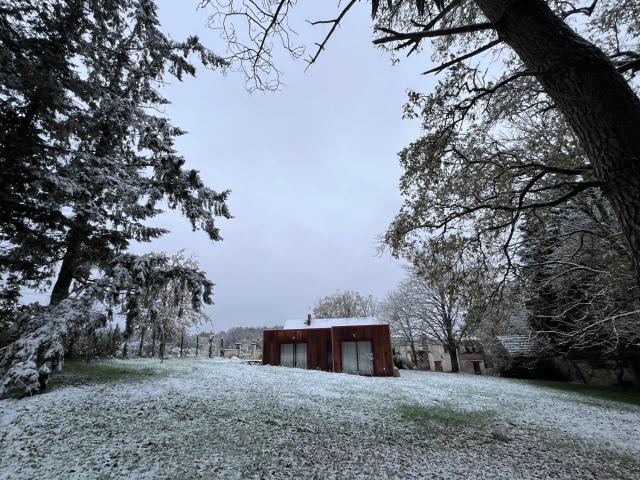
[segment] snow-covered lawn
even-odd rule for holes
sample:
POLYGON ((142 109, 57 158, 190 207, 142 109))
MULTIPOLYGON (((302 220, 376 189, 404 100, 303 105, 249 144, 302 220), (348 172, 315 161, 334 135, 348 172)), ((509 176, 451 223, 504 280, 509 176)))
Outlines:
POLYGON ((93 381, 83 381, 79 375, 61 375, 51 392, 28 399, 0 401, 0 479, 63 478, 467 478, 576 478, 640 478, 640 406, 589 397, 513 380, 426 372, 402 372, 402 378, 373 378, 272 367, 252 366, 225 360, 170 360, 161 365, 156 359, 102 363, 93 381))

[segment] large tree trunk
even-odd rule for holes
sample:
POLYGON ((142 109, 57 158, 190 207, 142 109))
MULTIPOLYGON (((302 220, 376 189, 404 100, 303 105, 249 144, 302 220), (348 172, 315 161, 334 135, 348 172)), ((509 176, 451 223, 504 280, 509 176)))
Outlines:
POLYGON ((451 371, 454 372, 459 372, 459 364, 457 350, 457 346, 454 342, 450 341, 448 345, 449 354, 451 363, 451 371))
POLYGON ((87 220, 84 215, 78 215, 74 223, 67 236, 66 250, 58 276, 53 288, 50 299, 50 305, 55 305, 68 296, 81 251, 83 242, 86 236, 87 220))
POLYGON ((601 50, 575 33, 567 24, 554 14, 544 0, 474 0, 490 21, 498 23, 497 31, 501 39, 515 51, 529 70, 534 72, 547 93, 565 116, 591 161, 598 179, 603 182, 604 188, 619 218, 633 257, 638 286, 640 282, 640 101, 624 78, 601 50))
POLYGON ((410 346, 412 358, 412 360, 416 368, 418 368, 417 351, 416 353, 415 344, 412 338, 410 341, 410 346))

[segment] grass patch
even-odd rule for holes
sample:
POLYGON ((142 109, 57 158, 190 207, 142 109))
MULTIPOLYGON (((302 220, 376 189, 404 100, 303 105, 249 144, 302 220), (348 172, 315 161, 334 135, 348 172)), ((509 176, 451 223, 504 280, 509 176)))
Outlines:
POLYGON ((466 427, 483 425, 489 423, 497 413, 491 410, 481 410, 473 411, 460 409, 449 403, 439 403, 431 405, 407 404, 401 404, 399 407, 400 414, 404 418, 425 426, 438 425, 450 427, 466 427))
POLYGON ((578 400, 593 403, 588 401, 599 400, 606 400, 613 401, 630 405, 640 406, 640 392, 636 391, 627 391, 613 387, 598 387, 572 383, 544 381, 545 382, 535 382, 534 385, 578 395, 578 400))
POLYGON ((102 383, 106 382, 123 381, 139 381, 156 377, 165 376, 166 374, 150 366, 133 365, 121 363, 109 362, 88 362, 77 360, 69 360, 64 362, 64 372, 89 381, 102 383))

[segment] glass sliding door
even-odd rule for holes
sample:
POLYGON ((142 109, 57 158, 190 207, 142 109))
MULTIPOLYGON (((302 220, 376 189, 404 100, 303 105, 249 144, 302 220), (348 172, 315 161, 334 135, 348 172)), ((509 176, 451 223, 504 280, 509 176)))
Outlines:
POLYGON ((286 367, 307 369, 307 343, 289 343, 289 344, 280 344, 280 365, 286 367))
POLYGON ((373 363, 372 346, 370 341, 357 341, 358 365, 358 369, 359 373, 369 375, 373 374, 373 363))
POLYGON ((294 367, 294 344, 281 344, 280 351, 280 365, 287 367, 294 367))
POLYGON ((294 344, 295 348, 295 368, 307 369, 307 343, 299 343, 298 344, 294 344))
POLYGON ((356 342, 342 342, 342 371, 346 373, 373 374, 373 361, 372 346, 370 341, 360 341, 356 342))
POLYGON ((357 373, 358 371, 357 346, 357 342, 342 342, 342 371, 346 373, 357 373))

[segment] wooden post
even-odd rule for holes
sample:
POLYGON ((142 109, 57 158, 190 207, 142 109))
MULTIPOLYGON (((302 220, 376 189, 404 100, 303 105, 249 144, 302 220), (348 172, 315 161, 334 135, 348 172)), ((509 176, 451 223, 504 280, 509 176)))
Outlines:
POLYGON ((142 357, 143 355, 143 349, 144 339, 146 328, 147 327, 142 327, 141 329, 139 349, 139 357, 142 357))
POLYGON ((159 355, 162 363, 164 360, 165 352, 166 340, 166 336, 164 328, 164 326, 161 330, 160 334, 160 338, 159 355))
POLYGON ((209 336, 208 347, 208 357, 210 358, 212 357, 213 349, 212 340, 213 342, 213 338, 210 334, 209 336))
POLYGON ((184 330, 183 330, 181 335, 180 350, 180 357, 181 359, 183 355, 183 351, 184 335, 184 330))
POLYGON ((197 333, 196 338, 196 348, 195 355, 197 359, 198 353, 198 348, 199 344, 198 346, 199 335, 197 333))
POLYGON ((224 339, 222 336, 220 343, 220 356, 224 358, 224 339))

